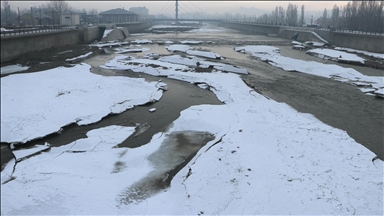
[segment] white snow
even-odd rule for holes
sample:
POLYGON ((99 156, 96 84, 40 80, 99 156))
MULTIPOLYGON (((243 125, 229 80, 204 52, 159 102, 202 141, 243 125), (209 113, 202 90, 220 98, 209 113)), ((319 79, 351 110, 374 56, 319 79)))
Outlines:
POLYGON ((26 158, 39 153, 46 150, 50 148, 50 145, 47 143, 43 144, 45 145, 35 145, 34 147, 26 149, 14 150, 11 152, 13 153, 16 160, 16 162, 18 162, 25 159, 26 158))
POLYGON ((216 29, 204 28, 200 28, 198 29, 194 29, 187 32, 199 33, 203 33, 216 32, 222 32, 226 30, 222 29, 216 29))
POLYGON ((379 97, 383 97, 384 99, 384 88, 380 88, 382 89, 379 89, 375 91, 374 92, 375 95, 379 97))
POLYGON ((152 100, 159 100, 162 95, 162 91, 159 92, 155 82, 148 83, 142 79, 134 79, 123 77, 115 77, 95 75, 89 72, 90 66, 85 64, 81 64, 70 68, 61 67, 31 74, 16 74, 1 78, 1 142, 24 142, 59 131, 61 127, 75 122, 80 125, 88 124, 99 121, 103 117, 111 113, 120 113, 137 105, 144 104, 152 100))
POLYGON ((89 45, 91 46, 95 46, 100 48, 107 47, 112 47, 126 45, 130 43, 128 42, 108 42, 106 43, 99 43, 89 45))
POLYGON ((70 62, 83 59, 91 55, 92 53, 93 55, 93 52, 89 52, 83 55, 80 55, 80 56, 68 59, 67 59, 64 61, 70 62))
MULTIPOLYGON (((145 59, 134 59, 124 56, 117 56, 102 67, 123 70, 132 67, 133 71, 153 74, 159 67, 152 68, 150 64, 156 65, 171 64, 161 71, 169 78, 196 84, 200 87, 210 89, 224 105, 196 105, 182 111, 179 117, 165 131, 154 135, 149 143, 137 148, 111 148, 122 142, 135 131, 133 127, 112 126, 87 132, 88 137, 63 146, 51 148, 51 150, 19 162, 11 161, 1 174, 2 180, 1 190, 2 196, 1 213, 5 215, 75 214, 94 215, 202 215, 280 215, 383 215, 383 163, 373 161, 374 154, 351 138, 346 132, 326 125, 311 115, 298 112, 287 105, 269 99, 249 88, 237 74, 216 72, 202 73, 175 70, 186 66, 145 59), (169 188, 161 188, 166 172, 183 159, 178 158, 183 151, 171 152, 172 148, 163 145, 165 140, 173 133, 182 131, 208 132, 216 137, 200 149, 191 161, 175 175, 169 188), (140 65, 128 65, 133 61, 140 65)), ((335 68, 280 56, 273 48, 269 54, 254 53, 255 56, 261 56, 275 66, 297 70, 307 70, 312 73, 323 73, 327 76, 335 76, 333 71, 343 67, 335 68)), ((69 69, 75 69, 72 82, 76 82, 89 67, 83 64, 69 69)), ((140 84, 128 89, 136 94, 151 85, 141 80, 140 84)), ((115 88, 120 92, 114 92, 114 87, 107 85, 106 92, 113 96, 125 93, 120 86, 115 88)), ((106 85, 99 80, 108 78, 98 76, 99 82, 88 77, 87 84, 96 83, 102 87, 106 85)), ((346 69, 344 80, 360 74, 346 69)), ((115 77, 114 84, 130 79, 126 77, 115 77)), ((100 100, 101 92, 97 92, 95 100, 100 100)), ((146 123, 139 127, 148 128, 146 123)), ((46 115, 50 112, 38 112, 46 115)), ((58 85, 51 81, 52 86, 58 85)))
POLYGON ((305 46, 299 45, 293 45, 292 48, 295 49, 299 49, 300 50, 305 49, 305 46))
POLYGON ((28 70, 29 68, 29 66, 23 66, 19 64, 15 65, 10 65, 2 67, 1 68, 0 70, 2 75, 5 74, 9 74, 18 72, 28 70))
POLYGON ((102 38, 106 38, 108 35, 109 34, 115 29, 107 29, 105 30, 104 31, 102 38))
MULTIPOLYGON (((110 148, 114 145, 106 145, 104 149, 75 153, 68 151, 76 146, 69 144, 38 155, 18 163, 13 174, 14 180, 1 185, 2 195, 2 214, 103 214, 107 215, 146 214, 182 215, 187 214, 225 215, 246 214, 250 215, 291 214, 321 215, 381 214, 383 199, 383 164, 373 164, 372 159, 375 155, 349 137, 346 132, 326 125, 311 115, 300 113, 285 104, 270 100, 247 87, 238 75, 227 73, 200 73, 173 71, 169 78, 208 84, 224 105, 203 105, 193 106, 181 112, 180 117, 163 133, 155 134, 148 144, 135 149, 121 148, 110 148), (154 187, 157 178, 166 168, 165 159, 172 155, 162 144, 168 135, 178 131, 195 131, 208 132, 215 135, 215 139, 200 149, 196 156, 173 178, 170 188, 165 190, 154 187), (156 163, 149 159, 157 154, 156 163), (132 203, 123 204, 128 197, 132 203)), ((106 131, 99 141, 108 142, 116 136, 106 131)), ((96 131, 94 139, 101 133, 96 131)), ((96 143, 91 139, 89 143, 96 143)))
MULTIPOLYGON (((328 41, 319 36, 317 33, 312 31, 311 33, 316 36, 319 40, 323 41, 324 43, 319 43, 319 44, 321 47, 322 45, 320 45, 320 44, 322 44, 325 45, 323 44, 328 43, 328 41)), ((318 42, 316 42, 314 43, 315 46, 315 43, 317 44, 318 42)))
POLYGON ((326 44, 325 43, 310 41, 306 41, 305 44, 311 45, 317 47, 322 47, 326 44))
POLYGON ((279 53, 280 51, 280 49, 275 47, 270 46, 258 45, 254 46, 252 45, 248 45, 246 46, 238 47, 234 47, 234 50, 237 52, 241 52, 250 54, 257 53, 279 53))
POLYGON ((167 50, 171 52, 179 51, 180 52, 187 52, 187 50, 193 49, 188 45, 182 45, 174 44, 176 45, 171 45, 167 47, 167 50))
POLYGON ((304 44, 297 41, 292 41, 291 44, 293 45, 297 45, 304 46, 304 44))
POLYGON ((150 107, 149 112, 155 112, 156 110, 156 108, 151 108, 150 107))
POLYGON ((362 58, 354 54, 352 54, 340 51, 329 49, 323 49, 320 48, 316 49, 308 50, 306 53, 313 55, 315 55, 319 57, 322 56, 321 58, 324 58, 324 56, 329 58, 332 60, 350 62, 357 62, 363 64, 365 63, 365 59, 362 58))
POLYGON ((336 47, 333 49, 338 50, 352 52, 357 53, 361 53, 365 55, 381 59, 384 59, 384 54, 382 53, 376 53, 365 51, 348 48, 340 47, 336 47))
POLYGON ((188 40, 183 40, 179 42, 182 44, 199 44, 203 42, 203 41, 188 40))
POLYGON ((186 53, 190 55, 200 56, 202 57, 214 59, 222 59, 221 55, 218 54, 214 52, 201 51, 195 50, 187 50, 187 52, 186 53))
MULTIPOLYGON (((384 77, 378 76, 370 76, 364 75, 357 71, 351 68, 345 68, 337 65, 329 64, 325 64, 317 62, 311 61, 306 61, 282 56, 279 54, 272 51, 271 52, 262 54, 256 53, 251 53, 251 56, 256 58, 262 61, 267 61, 270 65, 281 68, 286 71, 295 72, 293 71, 300 72, 320 76, 334 79, 343 82, 351 83, 360 82, 369 83, 373 88, 378 89, 384 87, 384 77)), ((241 51, 244 49, 236 48, 235 46, 235 50, 241 51)))
POLYGON ((137 39, 132 41, 131 42, 131 43, 140 44, 152 44, 152 40, 144 39, 137 39))
POLYGON ((150 48, 116 48, 114 49, 116 54, 131 53, 139 52, 143 52, 150 51, 150 48))

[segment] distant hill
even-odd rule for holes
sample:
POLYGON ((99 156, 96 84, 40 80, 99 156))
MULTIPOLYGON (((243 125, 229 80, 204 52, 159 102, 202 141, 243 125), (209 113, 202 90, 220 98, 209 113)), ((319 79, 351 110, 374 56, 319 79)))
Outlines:
POLYGON ((233 10, 227 11, 227 13, 232 13, 230 14, 235 15, 238 13, 242 15, 251 16, 256 15, 254 16, 258 16, 257 17, 262 15, 266 13, 270 13, 270 12, 263 10, 255 8, 254 7, 250 8, 241 7, 233 10))

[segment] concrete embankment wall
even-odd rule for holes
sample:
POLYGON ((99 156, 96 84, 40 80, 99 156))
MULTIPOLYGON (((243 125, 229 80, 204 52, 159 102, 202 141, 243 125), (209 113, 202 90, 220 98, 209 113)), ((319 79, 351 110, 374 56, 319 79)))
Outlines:
POLYGON ((265 25, 252 23, 248 23, 228 22, 222 22, 221 21, 220 26, 238 30, 244 31, 252 33, 263 34, 274 34, 278 35, 280 32, 280 26, 275 26, 265 25))
POLYGON ((78 30, 62 30, 64 31, 42 33, 36 34, 30 34, 13 36, 1 37, 1 62, 8 61, 16 58, 27 52, 40 50, 53 47, 75 44, 78 43, 79 36, 78 34, 78 30))
POLYGON ((132 32, 133 33, 137 33, 141 32, 146 29, 151 27, 152 26, 152 22, 150 21, 146 21, 144 22, 126 23, 120 23, 116 24, 116 27, 126 27, 131 35, 132 32))
POLYGON ((313 41, 325 43, 330 41, 330 40, 320 36, 320 35, 311 31, 300 30, 294 29, 284 29, 280 34, 279 36, 287 39, 294 40, 302 42, 309 41, 313 41))
MULTIPOLYGON (((366 51, 380 53, 384 53, 384 35, 357 34, 349 33, 336 32, 320 30, 314 30, 314 32, 322 38, 327 41, 332 45, 366 51)), ((310 41, 314 41, 323 42, 314 34, 310 32, 312 31, 304 30, 299 28, 293 29, 289 27, 279 26, 273 26, 250 23, 228 22, 222 22, 220 26, 238 30, 248 32, 259 34, 278 34, 279 36, 290 40, 297 34, 296 40, 301 42, 310 41)))
POLYGON ((85 43, 91 43, 96 40, 100 40, 101 35, 100 37, 101 32, 100 28, 97 26, 90 26, 92 27, 88 27, 80 28, 79 31, 79 40, 85 43))
MULTIPOLYGON (((322 30, 314 30, 314 32, 327 41, 331 44, 340 47, 352 48, 353 49, 369 51, 369 52, 384 53, 384 36, 382 35, 359 34, 348 33, 328 31, 322 30)), ((305 38, 304 41, 301 37, 296 39, 303 42, 310 39, 305 38)), ((302 34, 300 32, 299 36, 302 34)))

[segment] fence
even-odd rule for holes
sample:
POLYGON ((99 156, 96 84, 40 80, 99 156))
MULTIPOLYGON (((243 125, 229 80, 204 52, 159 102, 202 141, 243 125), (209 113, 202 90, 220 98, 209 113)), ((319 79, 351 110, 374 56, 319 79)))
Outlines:
POLYGON ((1 28, 0 31, 0 35, 1 37, 6 36, 12 36, 30 34, 35 34, 47 32, 51 32, 62 31, 76 28, 74 27, 54 26, 39 26, 37 27, 27 27, 15 28, 11 28, 5 29, 7 28, 1 28))

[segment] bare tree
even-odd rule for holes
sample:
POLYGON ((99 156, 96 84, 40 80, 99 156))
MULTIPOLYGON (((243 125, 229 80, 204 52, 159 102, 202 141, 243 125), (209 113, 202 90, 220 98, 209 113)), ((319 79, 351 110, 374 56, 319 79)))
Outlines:
POLYGON ((287 21, 288 25, 293 26, 295 26, 297 23, 298 6, 295 4, 293 4, 289 3, 286 13, 287 17, 287 21))
POLYGON ((332 26, 336 28, 340 27, 339 26, 339 9, 337 5, 334 5, 333 9, 332 10, 332 18, 331 16, 332 22, 332 26))
POLYGON ((70 10, 71 8, 67 2, 63 0, 50 0, 52 1, 48 2, 46 6, 52 10, 58 13, 62 13, 62 12, 70 10))
POLYGON ((301 21, 301 25, 304 25, 304 5, 302 5, 301 8, 301 15, 300 19, 301 21))
POLYGON ((284 8, 281 6, 279 6, 279 11, 278 9, 279 13, 278 11, 279 24, 285 24, 285 17, 284 19, 285 12, 284 8))

